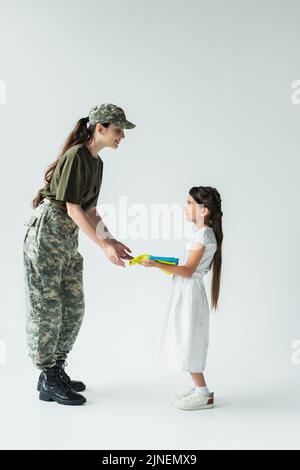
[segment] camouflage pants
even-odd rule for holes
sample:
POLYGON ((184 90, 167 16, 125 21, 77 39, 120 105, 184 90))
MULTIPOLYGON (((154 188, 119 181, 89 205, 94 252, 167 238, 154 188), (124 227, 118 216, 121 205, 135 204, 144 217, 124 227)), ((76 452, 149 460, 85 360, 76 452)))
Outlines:
POLYGON ((84 313, 83 270, 83 257, 78 251, 78 236, 79 228, 66 212, 45 198, 42 203, 35 209, 26 224, 26 231, 23 244, 23 252, 26 308, 26 331, 29 354, 37 368, 41 369, 55 365, 57 359, 65 359, 72 347, 80 329, 84 313))

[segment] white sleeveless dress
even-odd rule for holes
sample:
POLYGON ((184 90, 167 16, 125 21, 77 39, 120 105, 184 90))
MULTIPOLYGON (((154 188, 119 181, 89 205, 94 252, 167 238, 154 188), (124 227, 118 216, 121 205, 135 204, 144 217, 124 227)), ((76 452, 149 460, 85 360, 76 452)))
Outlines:
POLYGON ((200 242, 207 247, 191 279, 173 274, 171 282, 171 294, 165 317, 162 326, 159 350, 159 357, 163 363, 167 364, 171 369, 176 370, 194 372, 203 372, 206 365, 207 352, 209 340, 209 314, 210 310, 203 280, 204 275, 211 270, 213 257, 217 248, 217 241, 212 227, 204 227, 194 232, 186 241, 184 259, 178 264, 184 264, 187 260, 194 241, 200 242))

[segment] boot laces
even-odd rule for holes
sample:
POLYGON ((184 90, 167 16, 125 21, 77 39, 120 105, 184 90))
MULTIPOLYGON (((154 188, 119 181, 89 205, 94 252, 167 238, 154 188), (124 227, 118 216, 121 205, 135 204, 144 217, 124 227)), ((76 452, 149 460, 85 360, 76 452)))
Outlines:
POLYGON ((59 372, 61 377, 64 381, 70 385, 71 385, 71 380, 67 373, 65 371, 65 367, 69 364, 67 364, 66 360, 60 360, 56 362, 58 362, 59 372))
POLYGON ((65 393, 68 393, 71 389, 70 383, 67 381, 61 371, 61 368, 57 365, 53 367, 53 378, 56 383, 62 388, 65 393))

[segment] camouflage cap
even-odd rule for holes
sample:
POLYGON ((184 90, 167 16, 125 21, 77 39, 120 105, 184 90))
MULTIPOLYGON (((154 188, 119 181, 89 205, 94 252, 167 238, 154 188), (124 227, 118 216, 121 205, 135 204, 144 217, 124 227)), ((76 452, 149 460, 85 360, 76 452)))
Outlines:
POLYGON ((97 105, 92 108, 89 113, 89 121, 90 125, 98 123, 112 123, 118 127, 122 128, 129 129, 136 127, 135 125, 127 120, 123 109, 115 105, 108 103, 102 103, 101 105, 97 105))

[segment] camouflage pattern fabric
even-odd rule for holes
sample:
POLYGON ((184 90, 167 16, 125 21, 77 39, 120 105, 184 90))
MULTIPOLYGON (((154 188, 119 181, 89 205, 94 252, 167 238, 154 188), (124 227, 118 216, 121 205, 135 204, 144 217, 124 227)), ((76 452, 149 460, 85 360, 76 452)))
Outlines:
POLYGON ((29 354, 37 368, 41 369, 55 365, 57 359, 65 359, 72 348, 81 326, 84 313, 83 266, 83 257, 78 251, 78 238, 79 228, 66 212, 45 198, 42 203, 35 209, 27 222, 23 245, 23 254, 26 308, 26 331, 29 354))

